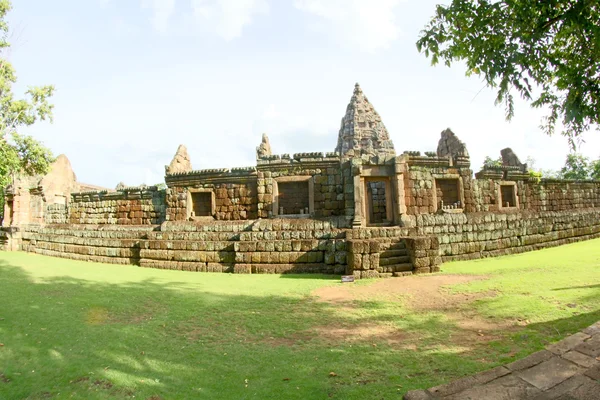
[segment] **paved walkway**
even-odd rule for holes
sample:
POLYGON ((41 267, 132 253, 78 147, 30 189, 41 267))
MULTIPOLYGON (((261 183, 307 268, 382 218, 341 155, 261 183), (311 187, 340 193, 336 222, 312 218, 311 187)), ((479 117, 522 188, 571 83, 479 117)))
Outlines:
POLYGON ((451 400, 518 400, 522 399, 545 400, 600 400, 600 321, 588 328, 525 358, 504 366, 499 367, 443 385, 424 390, 412 391, 404 395, 404 400, 432 400, 436 399, 451 400))

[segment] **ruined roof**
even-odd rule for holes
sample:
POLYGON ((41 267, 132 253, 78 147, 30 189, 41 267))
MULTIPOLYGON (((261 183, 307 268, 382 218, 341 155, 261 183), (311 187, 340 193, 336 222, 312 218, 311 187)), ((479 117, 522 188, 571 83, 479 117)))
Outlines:
POLYGON ((166 166, 166 173, 169 174, 188 172, 192 170, 192 167, 189 155, 185 146, 181 144, 178 148, 176 153, 169 166, 166 166))
POLYGON ((364 94, 358 83, 355 86, 353 95, 347 107, 346 114, 342 120, 338 138, 338 144, 336 150, 343 157, 352 157, 365 155, 369 156, 382 155, 395 155, 393 143, 390 139, 389 134, 380 116, 364 94))

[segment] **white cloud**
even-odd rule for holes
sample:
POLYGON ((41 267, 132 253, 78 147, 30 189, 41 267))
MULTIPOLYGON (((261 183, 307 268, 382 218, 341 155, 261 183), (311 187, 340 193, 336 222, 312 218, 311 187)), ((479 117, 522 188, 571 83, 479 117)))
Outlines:
POLYGON ((175 10, 175 0, 141 0, 141 4, 143 8, 152 8, 152 14, 151 21, 153 26, 158 32, 165 33, 168 28, 169 20, 173 14, 175 10))
POLYGON ((296 8, 319 18, 319 22, 311 27, 330 36, 335 40, 346 45, 355 46, 364 51, 371 52, 387 47, 400 36, 400 32, 394 12, 401 0, 293 0, 296 8))
POLYGON ((213 31, 226 40, 231 40, 240 36, 244 28, 252 22, 253 17, 257 14, 263 14, 269 12, 269 7, 266 0, 191 0, 191 4, 196 18, 199 21, 207 28, 213 31))

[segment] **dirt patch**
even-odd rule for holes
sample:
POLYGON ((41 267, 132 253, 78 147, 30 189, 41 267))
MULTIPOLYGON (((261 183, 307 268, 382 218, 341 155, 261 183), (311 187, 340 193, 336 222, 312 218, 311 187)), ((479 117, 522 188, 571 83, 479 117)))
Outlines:
POLYGON ((157 311, 163 311, 164 307, 150 301, 147 301, 142 304, 131 314, 115 314, 111 312, 106 308, 102 307, 94 307, 88 310, 85 317, 86 323, 90 325, 121 324, 140 324, 151 320, 157 311))
POLYGON ((325 339, 333 343, 339 342, 341 340, 376 344, 378 342, 397 345, 406 342, 408 335, 404 332, 392 326, 369 322, 356 325, 347 326, 331 325, 321 326, 314 329, 315 334, 322 339, 325 339))
MULTIPOLYGON (((452 343, 458 345, 484 343, 501 338, 498 331, 514 328, 510 321, 486 320, 464 306, 478 299, 492 297, 497 294, 493 291, 478 293, 451 293, 448 287, 475 281, 488 279, 486 276, 464 275, 425 275, 394 279, 384 279, 368 285, 342 285, 317 289, 313 294, 317 297, 319 302, 325 302, 354 313, 361 309, 361 302, 377 301, 400 302, 415 311, 426 312, 441 312, 456 324, 457 328, 450 337, 452 343)), ((403 343, 410 347, 411 339, 408 334, 389 324, 365 323, 347 327, 327 326, 317 328, 317 332, 327 338, 336 338, 340 340, 372 340, 373 342, 382 341, 389 344, 403 343)))
POLYGON ((113 386, 112 382, 105 380, 98 380, 100 379, 93 381, 93 385, 101 388, 107 390, 111 389, 113 386))
POLYGON ((11 380, 4 375, 5 374, 0 373, 0 382, 5 383, 9 383, 11 380))
POLYGON ((481 293, 471 294, 451 294, 443 287, 467 283, 473 281, 488 279, 486 276, 464 275, 425 275, 394 279, 383 279, 369 285, 350 285, 327 287, 321 288, 312 293, 322 301, 348 307, 355 307, 355 302, 360 301, 377 299, 382 300, 405 300, 411 308, 421 310, 442 310, 453 308, 459 304, 485 297, 490 297, 490 294, 481 293))

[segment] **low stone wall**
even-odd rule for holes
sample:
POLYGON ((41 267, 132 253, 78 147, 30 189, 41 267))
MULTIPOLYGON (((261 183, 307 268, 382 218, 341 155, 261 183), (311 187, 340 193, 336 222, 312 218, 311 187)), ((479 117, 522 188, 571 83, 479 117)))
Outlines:
POLYGON ((165 223, 161 226, 145 226, 75 225, 30 225, 23 227, 18 236, 20 250, 41 254, 79 260, 119 264, 131 264, 146 267, 204 272, 271 273, 316 273, 341 274, 345 272, 347 255, 344 230, 336 228, 337 221, 281 220, 220 223, 205 225, 191 222, 165 223))
POLYGON ((441 262, 511 254, 600 237, 600 209, 553 212, 528 212, 421 215, 409 220, 411 227, 390 227, 346 229, 347 221, 343 218, 329 220, 275 219, 248 221, 218 221, 208 224, 197 222, 166 222, 159 226, 72 225, 29 225, 19 228, 4 228, 0 233, 0 248, 20 249, 45 255, 108 263, 131 264, 154 268, 206 272, 261 273, 306 273, 351 274, 358 278, 386 277, 439 271, 441 262))
POLYGON ((294 220, 275 219, 246 222, 217 223, 208 225, 189 223, 166 223, 162 225, 162 232, 151 232, 146 239, 140 242, 140 265, 146 267, 204 272, 269 273, 314 273, 343 274, 346 268, 346 254, 345 231, 336 227, 340 224, 334 221, 294 220))
POLYGON ((43 226, 29 225, 23 227, 19 233, 20 239, 20 248, 24 251, 45 255, 84 261, 118 264, 128 264, 139 265, 140 258, 139 253, 139 246, 140 240, 148 235, 157 226, 139 227, 117 227, 82 225, 51 225, 43 226))
POLYGON ((439 238, 440 255, 443 262, 513 254, 600 237, 600 209, 581 209, 579 210, 543 212, 487 213, 424 215, 416 216, 415 221, 417 235, 426 236, 435 236, 439 238))

